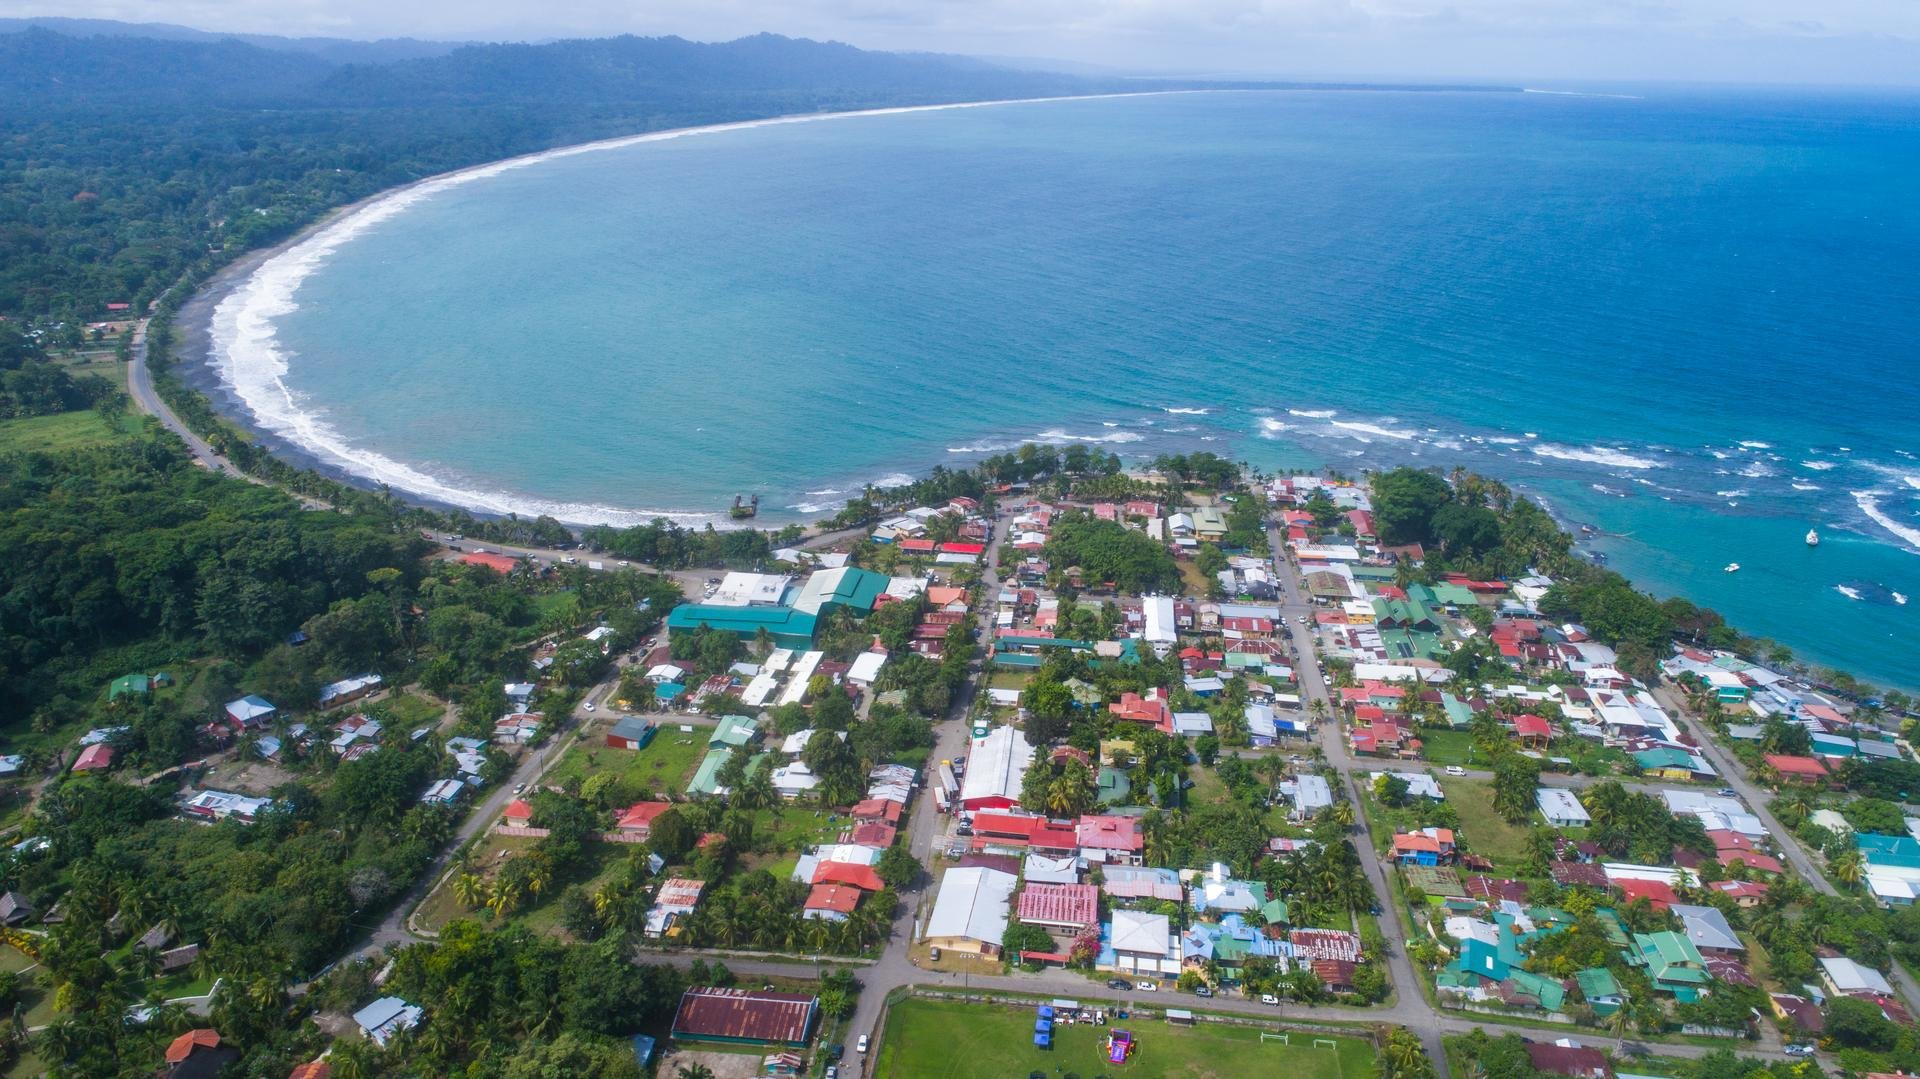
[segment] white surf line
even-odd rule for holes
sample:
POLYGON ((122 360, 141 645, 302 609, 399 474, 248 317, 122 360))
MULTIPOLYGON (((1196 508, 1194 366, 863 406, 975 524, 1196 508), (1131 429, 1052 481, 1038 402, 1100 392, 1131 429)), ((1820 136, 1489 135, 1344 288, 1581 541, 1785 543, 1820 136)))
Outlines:
POLYGON ((343 244, 421 201, 463 185, 552 160, 681 138, 803 123, 1013 105, 1201 93, 1234 93, 1235 89, 1149 90, 1145 91, 946 103, 791 115, 641 133, 546 150, 456 170, 410 183, 373 197, 331 221, 323 221, 266 258, 217 303, 210 320, 210 352, 217 375, 261 427, 325 461, 362 478, 424 498, 494 514, 547 515, 571 524, 640 524, 658 517, 725 524, 724 516, 708 512, 650 510, 553 501, 507 492, 489 492, 453 485, 375 451, 357 445, 306 406, 286 382, 288 363, 276 340, 275 320, 296 309, 295 296, 300 286, 343 244))

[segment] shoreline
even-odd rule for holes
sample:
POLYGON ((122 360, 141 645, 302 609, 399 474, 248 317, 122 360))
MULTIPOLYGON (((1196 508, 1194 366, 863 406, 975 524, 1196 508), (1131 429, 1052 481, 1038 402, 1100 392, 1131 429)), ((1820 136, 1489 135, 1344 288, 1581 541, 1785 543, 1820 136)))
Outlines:
MULTIPOLYGON (((1192 88, 970 101, 777 116, 636 133, 562 146, 477 164, 422 178, 334 208, 278 244, 249 252, 221 269, 181 304, 175 319, 179 340, 171 369, 189 388, 206 398, 217 414, 246 431, 275 455, 291 464, 368 491, 385 492, 431 510, 464 512, 483 519, 553 516, 569 527, 628 527, 663 518, 686 527, 752 528, 756 519, 734 520, 723 506, 710 511, 637 509, 558 503, 537 507, 538 497, 526 492, 489 493, 458 490, 374 451, 362 451, 389 463, 395 470, 419 476, 427 483, 396 483, 358 469, 342 459, 349 448, 343 438, 336 454, 274 429, 262 419, 256 404, 227 380, 214 325, 218 311, 272 263, 327 239, 334 231, 375 224, 367 216, 388 208, 399 214, 415 198, 549 160, 680 138, 802 123, 999 106, 1192 94, 1258 92, 1233 88, 1192 88), (583 513, 551 510, 606 511, 600 520, 589 520, 583 513), (430 484, 441 487, 445 494, 419 489, 430 484)), ((780 522, 815 527, 827 514, 799 514, 780 522)), ((934 467, 923 463, 921 474, 934 467)))

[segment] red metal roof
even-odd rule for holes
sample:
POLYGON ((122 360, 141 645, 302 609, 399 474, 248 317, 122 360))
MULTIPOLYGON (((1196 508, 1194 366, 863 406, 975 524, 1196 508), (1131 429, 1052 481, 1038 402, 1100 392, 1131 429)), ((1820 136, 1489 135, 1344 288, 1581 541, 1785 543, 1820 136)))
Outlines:
POLYGON ((1034 883, 1027 885, 1020 895, 1017 910, 1020 921, 1050 924, 1089 927, 1098 923, 1098 888, 1092 885, 1080 884, 1050 884, 1034 883))
POLYGON ((827 910, 845 914, 850 913, 858 906, 863 894, 861 890, 853 887, 829 884, 816 884, 811 889, 803 909, 812 910, 827 910))
POLYGON ((1764 759, 1775 771, 1783 775, 1795 775, 1815 777, 1824 777, 1829 773, 1824 764, 1815 758, 1806 756, 1766 755, 1764 759))
POLYGON ((86 747, 72 766, 71 770, 76 772, 104 770, 110 767, 113 759, 113 748, 103 742, 86 747))
POLYGON ((803 994, 712 988, 691 988, 684 993, 670 1030, 675 1037, 717 1038, 772 1043, 803 1044, 808 1037, 817 1003, 816 997, 803 994))
POLYGON ((1081 847, 1132 852, 1143 850, 1144 841, 1138 820, 1131 817, 1108 815, 1082 815, 1076 824, 1076 842, 1081 847))
POLYGON ((816 886, 825 885, 842 885, 867 891, 878 892, 886 886, 872 866, 835 861, 822 863, 816 867, 811 883, 816 886))

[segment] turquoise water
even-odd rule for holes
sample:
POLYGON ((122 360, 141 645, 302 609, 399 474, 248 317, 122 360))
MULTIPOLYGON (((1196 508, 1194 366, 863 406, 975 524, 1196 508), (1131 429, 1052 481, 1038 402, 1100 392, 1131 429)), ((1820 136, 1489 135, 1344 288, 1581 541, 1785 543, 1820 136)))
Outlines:
MULTIPOLYGON (((290 408, 367 455, 355 467, 374 476, 395 461, 485 506, 624 520, 659 509, 711 515, 738 493, 758 493, 773 520, 822 511, 862 483, 966 461, 1025 440, 1086 440, 1129 457, 1200 448, 1263 465, 1468 464, 1524 485, 1569 520, 1595 524, 1613 565, 1660 593, 1684 593, 1819 660, 1901 684, 1920 586, 1920 434, 1914 426, 1920 310, 1920 99, 1651 91, 1638 99, 1523 94, 1227 93, 1042 103, 856 118, 703 135, 545 161, 428 195, 320 259, 275 327, 290 408), (1800 537, 1812 525, 1826 541, 1810 552, 1800 537)), ((263 424, 301 441, 299 426, 263 414, 263 424)))

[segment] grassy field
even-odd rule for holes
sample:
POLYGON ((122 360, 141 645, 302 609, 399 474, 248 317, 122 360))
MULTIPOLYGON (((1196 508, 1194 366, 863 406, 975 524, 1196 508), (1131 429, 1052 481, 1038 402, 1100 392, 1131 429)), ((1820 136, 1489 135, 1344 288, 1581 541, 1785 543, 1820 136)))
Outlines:
POLYGON ((1071 1072, 1085 1077, 1130 1075, 1198 1079, 1284 1074, 1293 1079, 1367 1079, 1372 1073, 1374 1052, 1366 1042, 1334 1038, 1337 1049, 1314 1048, 1312 1035, 1293 1033, 1290 1046, 1260 1039, 1258 1029, 1212 1024, 1174 1028, 1161 1019, 1116 1022, 1114 1026, 1132 1031, 1137 1047, 1126 1064, 1110 1064, 1105 1047, 1109 1028, 1057 1025, 1053 1049, 1039 1049, 1032 1044, 1034 1010, 911 999, 891 1008, 882 1052, 873 1074, 884 1079, 1015 1079, 1036 1071, 1051 1076, 1071 1072))
POLYGON ((1422 757, 1431 762, 1443 765, 1468 765, 1473 763, 1472 737, 1468 731, 1422 728, 1417 735, 1422 740, 1422 757))
POLYGON ((590 776, 610 771, 622 776, 633 789, 648 783, 659 793, 681 793, 705 753, 711 730, 697 725, 692 733, 684 733, 668 722, 645 749, 637 751, 609 748, 604 743, 604 730, 597 728, 586 734, 546 774, 543 780, 546 784, 564 786, 570 780, 583 781, 590 776))
POLYGON ((1449 803, 1458 813, 1464 845, 1468 851, 1492 859, 1503 868, 1525 858, 1525 842, 1529 829, 1527 825, 1515 826, 1502 819, 1493 809, 1493 793, 1491 782, 1469 779, 1447 779, 1440 783, 1449 803))
POLYGON ((0 454, 20 452, 64 452, 112 442, 138 429, 138 417, 130 415, 122 418, 116 428, 91 409, 47 416, 31 417, 0 421, 0 454))

